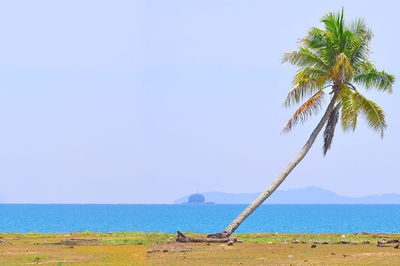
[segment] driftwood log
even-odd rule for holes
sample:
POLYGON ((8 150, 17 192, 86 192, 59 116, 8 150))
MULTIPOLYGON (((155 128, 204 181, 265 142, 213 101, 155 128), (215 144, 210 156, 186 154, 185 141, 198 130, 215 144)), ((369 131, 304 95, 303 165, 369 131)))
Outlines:
POLYGON ((179 242, 186 243, 190 242, 205 243, 227 243, 231 241, 233 242, 237 242, 237 238, 196 238, 186 234, 181 233, 183 232, 177 231, 177 237, 176 241, 179 242))

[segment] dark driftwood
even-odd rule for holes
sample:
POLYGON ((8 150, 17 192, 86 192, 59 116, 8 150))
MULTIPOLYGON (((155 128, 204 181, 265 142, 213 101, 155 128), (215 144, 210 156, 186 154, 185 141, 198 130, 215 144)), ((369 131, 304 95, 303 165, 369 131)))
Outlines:
POLYGON ((231 241, 233 242, 237 242, 237 238, 218 238, 220 239, 214 238, 196 238, 189 235, 183 234, 182 232, 178 231, 177 232, 177 237, 176 241, 179 242, 186 243, 190 242, 205 243, 226 243, 231 241))
POLYGON ((98 239, 76 239, 72 238, 68 240, 61 240, 60 242, 52 243, 48 243, 45 245, 66 245, 70 246, 81 245, 87 245, 96 244, 98 243, 98 239))
POLYGON ((213 233, 215 234, 211 234, 207 235, 207 238, 211 238, 220 239, 228 238, 229 236, 229 235, 221 233, 213 233))
POLYGON ((392 247, 396 249, 399 249, 400 245, 399 243, 400 241, 399 239, 390 239, 386 241, 385 240, 379 241, 377 241, 377 247, 392 247), (384 245, 387 244, 391 244, 393 243, 398 244, 394 246, 388 245, 384 245))

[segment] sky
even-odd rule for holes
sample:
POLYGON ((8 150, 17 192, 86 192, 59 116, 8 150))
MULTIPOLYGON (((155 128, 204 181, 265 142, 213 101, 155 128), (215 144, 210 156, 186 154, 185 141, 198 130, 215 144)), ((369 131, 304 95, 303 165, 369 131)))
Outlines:
MULTIPOLYGON (((290 134, 281 135, 280 131, 296 108, 283 108, 282 104, 291 86, 291 80, 296 70, 293 66, 281 64, 282 53, 296 50, 299 41, 311 26, 321 26, 320 19, 326 12, 344 9, 347 21, 359 17, 364 18, 375 34, 372 44, 372 59, 378 67, 400 78, 399 56, 398 12, 400 5, 397 1, 304 1, 172 0, 168 1, 80 0, 17 0, 0 2, 0 202, 16 203, 170 203, 187 193, 217 191, 237 193, 259 192, 265 189, 302 147, 322 114, 295 128, 290 134)), ((279 188, 284 190, 316 186, 347 196, 389 193, 400 193, 399 137, 400 132, 399 83, 395 83, 393 95, 361 90, 365 95, 374 100, 385 110, 389 126, 383 139, 361 122, 355 132, 343 132, 337 128, 331 149, 326 156, 322 156, 322 137, 318 139, 306 157, 279 188)))

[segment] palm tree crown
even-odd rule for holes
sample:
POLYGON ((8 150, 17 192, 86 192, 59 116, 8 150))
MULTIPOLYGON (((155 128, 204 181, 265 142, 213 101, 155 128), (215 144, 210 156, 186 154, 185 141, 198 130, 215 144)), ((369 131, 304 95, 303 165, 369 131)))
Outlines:
POLYGON ((391 94, 395 77, 383 71, 378 71, 373 63, 369 59, 370 50, 369 45, 373 35, 362 19, 358 19, 348 24, 343 20, 343 10, 337 13, 331 12, 324 16, 321 21, 325 28, 324 30, 314 27, 310 29, 306 37, 300 40, 300 45, 297 51, 284 54, 283 61, 300 67, 293 80, 294 87, 289 93, 285 101, 286 107, 308 98, 305 102, 294 114, 286 124, 282 132, 285 133, 291 130, 296 123, 305 121, 319 110, 327 93, 326 89, 330 90, 329 94, 336 94, 336 104, 325 126, 323 151, 325 155, 330 147, 334 133, 335 127, 340 117, 343 130, 355 129, 359 115, 364 116, 370 127, 380 133, 382 137, 387 126, 383 110, 377 104, 363 96, 356 88, 361 87, 366 89, 374 88, 391 94))

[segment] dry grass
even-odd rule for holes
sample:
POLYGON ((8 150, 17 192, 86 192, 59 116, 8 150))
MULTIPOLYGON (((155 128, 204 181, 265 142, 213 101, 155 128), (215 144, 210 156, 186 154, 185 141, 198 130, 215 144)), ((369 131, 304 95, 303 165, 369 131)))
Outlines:
POLYGON ((232 247, 225 244, 183 243, 175 243, 173 234, 147 233, 101 233, 86 232, 82 233, 62 234, 40 234, 36 233, 20 234, 0 234, 0 265, 28 265, 35 264, 58 265, 233 265, 237 264, 250 265, 313 265, 318 264, 331 265, 354 264, 387 265, 400 265, 400 249, 392 248, 397 244, 391 244, 386 247, 377 247, 377 242, 386 239, 399 239, 400 235, 396 234, 282 234, 273 233, 253 234, 241 234, 235 235, 244 243, 235 243, 232 247), (315 242, 326 242, 330 244, 316 244, 315 249, 310 246, 315 242), (341 241, 353 243, 354 244, 337 244, 341 241), (360 244, 367 241, 371 244, 360 244), (79 241, 83 238, 87 241, 79 241))

